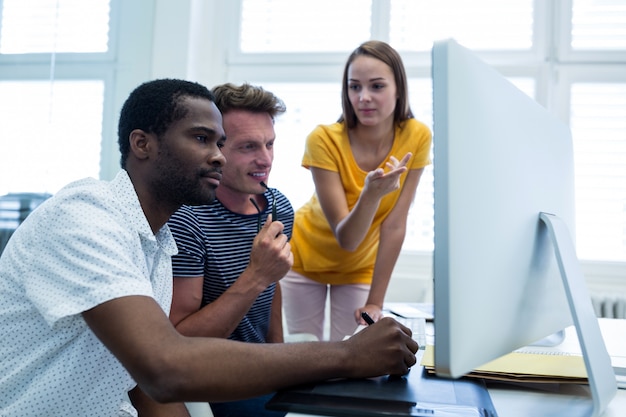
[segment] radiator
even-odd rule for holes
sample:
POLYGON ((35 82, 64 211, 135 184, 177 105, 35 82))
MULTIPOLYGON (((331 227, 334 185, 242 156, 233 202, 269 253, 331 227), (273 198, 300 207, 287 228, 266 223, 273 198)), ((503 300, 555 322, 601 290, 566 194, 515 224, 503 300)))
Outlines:
POLYGON ((591 298, 595 312, 598 317, 626 319, 626 295, 604 294, 594 294, 591 298))

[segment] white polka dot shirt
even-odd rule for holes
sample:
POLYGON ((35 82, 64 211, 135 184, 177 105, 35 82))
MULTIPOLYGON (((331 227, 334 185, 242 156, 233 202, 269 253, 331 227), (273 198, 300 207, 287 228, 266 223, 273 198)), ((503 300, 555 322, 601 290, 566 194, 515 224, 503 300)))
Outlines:
POLYGON ((172 292, 171 256, 176 253, 176 246, 167 225, 154 236, 141 208, 133 186, 126 172, 122 170, 112 182, 87 179, 70 184, 32 212, 13 234, 0 259, 0 416, 110 416, 136 414, 127 402, 126 392, 136 384, 117 360, 89 329, 82 317, 82 312, 109 300, 130 295, 152 296, 169 315, 172 292))

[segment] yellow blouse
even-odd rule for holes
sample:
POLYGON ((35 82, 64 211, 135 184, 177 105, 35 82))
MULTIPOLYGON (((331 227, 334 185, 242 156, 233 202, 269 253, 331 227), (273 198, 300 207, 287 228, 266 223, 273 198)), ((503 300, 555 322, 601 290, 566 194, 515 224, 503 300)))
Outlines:
MULTIPOLYGON (((380 226, 395 205, 398 199, 406 178, 406 173, 400 177, 400 188, 382 198, 372 223, 364 240, 354 252, 345 251, 339 245, 322 210, 316 194, 304 205, 296 211, 291 242, 294 259, 293 270, 315 281, 330 284, 371 284, 372 277, 378 246, 380 226)), ((354 207, 361 193, 367 172, 359 168, 353 156, 350 146, 347 130, 342 122, 329 125, 318 125, 307 138, 302 164, 306 168, 315 167, 339 173, 350 211, 354 207)), ((421 169, 430 163, 431 133, 427 126, 414 119, 407 119, 401 127, 397 125, 392 148, 380 167, 385 168, 385 164, 391 155, 401 159, 408 151, 414 155, 408 164, 408 169, 421 169)))

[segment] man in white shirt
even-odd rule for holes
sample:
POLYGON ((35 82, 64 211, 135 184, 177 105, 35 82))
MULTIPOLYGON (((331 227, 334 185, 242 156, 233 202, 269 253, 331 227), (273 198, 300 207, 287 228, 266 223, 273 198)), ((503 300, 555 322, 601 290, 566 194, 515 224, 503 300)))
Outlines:
MULTIPOLYGON (((408 330, 391 319, 382 320, 347 341, 331 343, 251 344, 219 339, 181 337, 168 320, 172 286, 171 257, 177 250, 165 221, 183 204, 205 204, 214 198, 225 159, 219 150, 225 139, 221 117, 210 91, 199 84, 178 80, 156 80, 143 84, 132 92, 122 110, 118 129, 122 170, 112 182, 87 179, 70 184, 33 211, 11 238, 0 258, 0 409, 3 416, 43 415, 48 416, 88 416, 136 415, 135 409, 125 402, 127 390, 136 408, 141 408, 143 398, 132 389, 137 385, 151 398, 161 403, 232 400, 263 394, 296 384, 337 377, 364 377, 387 374, 403 374, 414 364, 417 347, 408 330)), ((170 404, 169 416, 187 415, 183 404, 170 404)), ((281 234, 282 225, 277 222, 262 226, 275 235, 281 234)))

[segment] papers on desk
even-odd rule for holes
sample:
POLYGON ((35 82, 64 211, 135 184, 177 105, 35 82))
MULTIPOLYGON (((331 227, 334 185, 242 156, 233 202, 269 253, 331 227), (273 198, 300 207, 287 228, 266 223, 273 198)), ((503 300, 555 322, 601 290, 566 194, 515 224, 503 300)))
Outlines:
MULTIPOLYGON (((571 326, 565 329, 565 340, 560 345, 552 347, 545 347, 529 346, 519 349, 515 352, 484 365, 468 376, 474 376, 492 380, 547 383, 551 382, 587 384, 586 371, 575 328, 571 326)), ((626 334, 626 320, 617 319, 599 318, 600 327, 616 378, 618 388, 626 390, 626 344, 623 339, 626 334)), ((431 345, 427 347, 421 362, 430 373, 434 372, 434 349, 431 345)))
POLYGON ((384 309, 396 316, 409 319, 414 318, 421 318, 432 322, 434 318, 433 311, 433 304, 425 303, 414 303, 392 302, 385 302, 384 309))
MULTIPOLYGON (((493 380, 515 382, 549 383, 563 383, 584 384, 588 383, 584 360, 581 356, 562 354, 528 353, 513 352, 477 368, 466 376, 493 380)), ((434 346, 427 346, 423 355, 421 364, 426 368, 429 373, 434 373, 434 346)))

